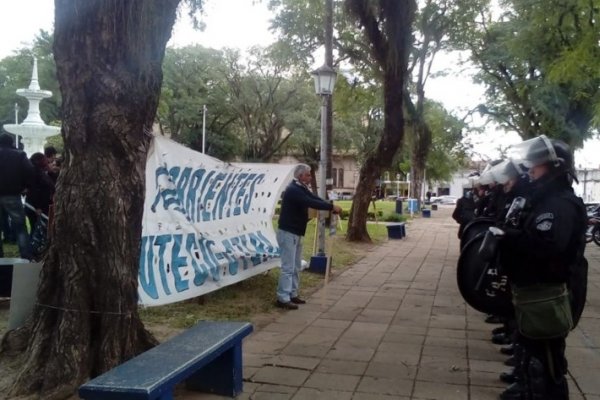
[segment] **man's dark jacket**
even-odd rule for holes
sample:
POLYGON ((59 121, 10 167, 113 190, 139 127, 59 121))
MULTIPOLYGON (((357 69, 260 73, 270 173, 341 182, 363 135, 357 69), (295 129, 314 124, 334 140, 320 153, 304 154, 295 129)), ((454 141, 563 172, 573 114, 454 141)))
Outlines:
POLYGON ((521 225, 518 230, 508 230, 505 238, 500 241, 500 261, 512 283, 518 286, 524 286, 540 283, 562 283, 569 281, 570 267, 578 262, 577 257, 582 256, 585 245, 584 237, 587 219, 584 205, 580 198, 576 197, 570 185, 563 179, 553 179, 549 177, 543 177, 532 184, 531 192, 521 225))
POLYGON ((308 208, 323 210, 333 210, 333 205, 315 195, 304 185, 296 180, 293 180, 287 187, 284 192, 282 202, 278 226, 279 229, 292 233, 299 236, 304 236, 306 231, 306 227, 309 220, 308 215, 308 208))
POLYGON ((456 205, 455 209, 453 212, 452 217, 459 225, 458 237, 461 238, 465 227, 469 222, 475 218, 475 211, 476 205, 474 200, 472 194, 468 194, 458 199, 456 205))
POLYGON ((16 196, 21 194, 25 188, 29 186, 33 177, 33 167, 31 163, 24 152, 10 146, 0 146, 0 196, 16 196))
POLYGON ((55 183, 45 170, 34 168, 34 177, 26 195, 26 202, 36 209, 40 209, 43 213, 48 214, 50 205, 52 202, 55 189, 55 183))

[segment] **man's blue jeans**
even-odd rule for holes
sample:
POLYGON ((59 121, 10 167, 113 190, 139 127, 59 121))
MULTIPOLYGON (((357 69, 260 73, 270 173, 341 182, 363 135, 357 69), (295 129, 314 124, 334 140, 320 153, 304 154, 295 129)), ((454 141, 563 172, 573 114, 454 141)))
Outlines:
POLYGON ((277 293, 277 299, 281 302, 288 303, 292 297, 298 297, 299 279, 299 274, 301 266, 302 254, 302 237, 283 230, 278 230, 277 235, 277 240, 280 248, 281 260, 281 271, 278 284, 277 293))
POLYGON ((20 194, 16 196, 0 196, 0 214, 5 213, 10 217, 13 230, 15 234, 21 258, 27 259, 31 259, 32 255, 30 250, 28 234, 26 229, 25 220, 25 214, 20 194))

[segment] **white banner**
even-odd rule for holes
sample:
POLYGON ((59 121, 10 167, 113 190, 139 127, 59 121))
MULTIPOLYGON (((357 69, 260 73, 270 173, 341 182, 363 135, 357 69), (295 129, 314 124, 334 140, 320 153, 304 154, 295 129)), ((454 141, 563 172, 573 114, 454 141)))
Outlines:
POLYGON ((294 165, 226 163, 194 151, 163 137, 155 137, 147 159, 146 172, 146 185, 139 276, 139 295, 141 303, 148 306, 162 305, 195 297, 243 280, 279 265, 279 249, 272 223, 272 219, 280 194, 292 177, 294 165))

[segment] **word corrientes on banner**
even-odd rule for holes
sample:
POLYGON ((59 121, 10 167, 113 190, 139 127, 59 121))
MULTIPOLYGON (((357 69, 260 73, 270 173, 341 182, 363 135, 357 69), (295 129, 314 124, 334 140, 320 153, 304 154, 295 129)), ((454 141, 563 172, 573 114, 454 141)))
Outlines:
POLYGON ((213 221, 249 213, 252 199, 255 194, 256 185, 261 184, 265 177, 265 173, 240 172, 222 172, 200 168, 194 169, 189 167, 183 168, 178 166, 168 169, 163 166, 156 168, 156 177, 157 193, 150 210, 155 212, 161 201, 165 210, 171 210, 181 212, 189 222, 193 223, 213 221))

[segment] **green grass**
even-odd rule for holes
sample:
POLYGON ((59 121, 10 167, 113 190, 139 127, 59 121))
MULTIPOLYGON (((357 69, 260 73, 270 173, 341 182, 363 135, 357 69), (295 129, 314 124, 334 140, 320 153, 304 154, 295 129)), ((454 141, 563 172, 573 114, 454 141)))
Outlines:
MULTIPOLYGON (((187 328, 192 326, 200 320, 250 320, 260 314, 272 312, 276 309, 274 304, 277 283, 279 275, 279 269, 275 268, 266 273, 248 279, 233 285, 228 286, 198 298, 158 307, 144 308, 140 310, 143 321, 152 329, 158 326, 173 328, 187 328)), ((332 274, 338 273, 360 259, 370 245, 345 242, 343 237, 347 228, 347 222, 342 220, 343 226, 336 237, 326 239, 335 241, 330 248, 331 242, 326 242, 327 249, 332 248, 332 274)), ((300 292, 305 296, 318 288, 323 282, 325 276, 304 271, 301 275, 300 292)), ((315 220, 309 223, 304 241, 303 258, 309 262, 312 252, 315 230, 315 220)), ((387 231, 384 224, 368 224, 368 232, 375 243, 380 243, 387 238, 387 231)))
MULTIPOLYGON (((377 200, 375 203, 371 202, 368 211, 368 219, 372 221, 375 220, 375 216, 377 216, 377 221, 394 222, 405 222, 408 218, 407 213, 400 215, 395 212, 395 201, 377 200)), ((342 200, 334 202, 342 208, 344 217, 348 214, 352 205, 352 200, 342 200)), ((404 204, 405 208, 406 210, 406 204, 404 204)))
POLYGON ((11 244, 3 243, 3 247, 4 257, 7 258, 18 258, 20 257, 18 247, 16 244, 11 244))

